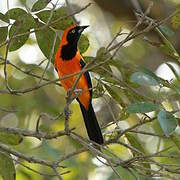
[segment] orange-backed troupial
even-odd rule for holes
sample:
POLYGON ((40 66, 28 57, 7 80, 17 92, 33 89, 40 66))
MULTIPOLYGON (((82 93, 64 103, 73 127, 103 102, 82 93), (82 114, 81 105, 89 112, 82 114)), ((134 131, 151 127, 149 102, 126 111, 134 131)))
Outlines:
MULTIPOLYGON (((85 62, 84 62, 79 50, 77 46, 79 38, 80 38, 81 34, 85 28, 89 27, 87 26, 80 26, 72 25, 65 30, 62 36, 59 47, 56 53, 54 62, 55 66, 56 69, 60 78, 62 78, 67 75, 80 72, 85 65, 85 62)), ((82 113, 87 131, 88 135, 90 139, 91 140, 99 144, 103 144, 103 139, 101 131, 98 123, 96 117, 92 104, 92 85, 90 76, 88 71, 84 72, 86 73, 83 73, 79 80, 77 84, 76 89, 80 89, 81 91, 76 99, 79 102, 82 113)), ((60 81, 63 87, 64 87, 66 91, 70 90, 73 86, 78 76, 78 75, 65 79, 60 81)))

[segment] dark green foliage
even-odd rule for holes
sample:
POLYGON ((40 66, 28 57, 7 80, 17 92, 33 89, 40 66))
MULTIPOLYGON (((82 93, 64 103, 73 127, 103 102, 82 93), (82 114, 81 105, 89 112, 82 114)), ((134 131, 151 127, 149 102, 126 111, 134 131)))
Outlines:
POLYGON ((33 5, 33 6, 31 10, 33 12, 41 10, 45 8, 51 0, 40 0, 36 1, 33 5))

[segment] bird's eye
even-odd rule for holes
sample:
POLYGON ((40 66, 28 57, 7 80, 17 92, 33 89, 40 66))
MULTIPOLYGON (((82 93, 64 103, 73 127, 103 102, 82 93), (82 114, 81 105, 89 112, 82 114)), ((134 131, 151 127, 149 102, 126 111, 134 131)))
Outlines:
POLYGON ((75 32, 74 28, 71 32, 72 33, 74 34, 75 32))

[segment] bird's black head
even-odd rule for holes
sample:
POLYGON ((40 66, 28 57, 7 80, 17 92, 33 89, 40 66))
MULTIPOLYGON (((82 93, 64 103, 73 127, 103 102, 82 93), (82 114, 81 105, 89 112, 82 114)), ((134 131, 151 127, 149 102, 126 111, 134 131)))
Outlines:
POLYGON ((67 42, 62 46, 61 53, 61 58, 64 60, 70 60, 76 55, 77 49, 77 44, 82 32, 89 26, 73 26, 72 28, 70 27, 66 30, 65 31, 62 38, 62 41, 67 42))
POLYGON ((85 29, 89 26, 75 26, 74 28, 70 29, 67 35, 67 40, 68 44, 72 44, 75 45, 76 44, 77 46, 77 43, 81 35, 81 34, 84 30, 85 29))

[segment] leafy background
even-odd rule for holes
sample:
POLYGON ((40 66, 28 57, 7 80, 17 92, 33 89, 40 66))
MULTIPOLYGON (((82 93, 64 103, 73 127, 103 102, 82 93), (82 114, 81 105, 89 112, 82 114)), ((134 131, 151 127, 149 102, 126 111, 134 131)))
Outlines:
MULTIPOLYGON (((137 152, 127 148, 126 144, 146 155, 158 153, 153 160, 164 165, 164 175, 161 179, 180 178, 178 170, 180 161, 180 144, 179 137, 180 131, 178 126, 180 105, 179 99, 180 89, 180 71, 179 64, 180 58, 179 54, 180 44, 179 38, 180 34, 180 6, 179 1, 171 0, 167 1, 159 0, 154 2, 149 16, 157 20, 162 20, 174 12, 175 14, 158 27, 124 43, 114 58, 106 63, 102 63, 101 67, 92 68, 91 73, 93 78, 94 92, 93 104, 104 135, 107 142, 116 137, 124 130, 136 124, 142 124, 126 132, 114 143, 107 145, 108 150, 124 161, 137 156, 137 152), (166 171, 166 167, 170 167, 171 171, 166 171), (149 123, 142 123, 148 119, 149 123), (177 174, 172 173, 177 170, 177 174)), ((63 1, 59 1, 54 10, 52 4, 57 1, 40 0, 36 1, 30 0, 9 1, 9 11, 6 1, 2 2, 0 17, 0 115, 0 127, 22 128, 29 130, 35 130, 37 120, 40 114, 44 113, 49 114, 42 117, 40 128, 41 132, 53 132, 64 129, 64 117, 63 113, 57 119, 49 117, 55 117, 62 112, 66 103, 65 98, 66 94, 58 82, 33 90, 29 89, 39 83, 41 77, 47 67, 42 83, 58 78, 53 66, 53 58, 58 46, 63 30, 74 22, 73 18, 67 15, 86 5, 90 1, 69 1, 69 6, 65 8, 63 1), (7 38, 11 39, 8 49, 7 64, 8 82, 11 88, 22 94, 19 95, 7 93, 4 72, 4 61, 6 54, 7 38)), ((126 1, 119 3, 112 1, 105 1, 96 0, 92 5, 75 16, 83 25, 90 24, 90 27, 81 38, 79 46, 86 62, 90 62, 96 58, 99 64, 111 56, 110 52, 104 55, 107 46, 121 27, 121 35, 115 40, 114 45, 123 40, 132 29, 137 21, 134 15, 131 3, 126 1)), ((67 136, 50 140, 41 140, 31 137, 24 137, 18 134, 13 134, 0 131, 0 142, 18 151, 28 155, 48 160, 55 160, 81 148, 80 144, 67 136)), ((65 160, 60 164, 67 167, 59 170, 67 173, 62 177, 67 180, 76 179, 107 179, 111 180, 118 179, 112 169, 101 162, 89 152, 84 152, 65 160)), ((0 174, 4 180, 13 180, 16 172, 16 180, 37 180, 58 179, 47 175, 43 176, 25 167, 29 167, 45 174, 53 174, 52 170, 44 166, 30 163, 4 152, 0 150, 0 174)), ((70 127, 76 127, 74 131, 83 137, 87 136, 78 104, 74 101, 70 106, 73 113, 70 119, 70 127)), ((146 175, 150 172, 159 168, 158 164, 150 164, 136 162, 140 166, 147 169, 132 170, 139 179, 145 179, 140 170, 146 175)), ((126 168, 118 166, 116 170, 124 180, 136 179, 126 168)), ((148 7, 149 1, 138 1, 144 10, 148 7)))

